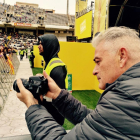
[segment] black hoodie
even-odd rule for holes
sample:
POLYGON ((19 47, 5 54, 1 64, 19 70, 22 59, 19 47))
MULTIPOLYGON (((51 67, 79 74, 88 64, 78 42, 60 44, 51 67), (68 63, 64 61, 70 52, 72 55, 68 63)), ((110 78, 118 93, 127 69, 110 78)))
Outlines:
MULTIPOLYGON (((42 55, 44 59, 46 64, 45 65, 45 70, 46 68, 46 67, 50 60, 55 57, 58 57, 58 53, 60 50, 60 46, 58 40, 55 35, 51 34, 46 34, 38 37, 38 42, 42 41, 40 42, 42 43, 44 52, 40 54, 42 55)), ((65 78, 67 74, 67 70, 66 70, 65 66, 60 66, 56 67, 51 71, 50 76, 56 83, 61 89, 65 89, 65 78)), ((59 113, 56 108, 51 104, 53 103, 48 102, 45 100, 44 99, 43 104, 46 108, 48 111, 60 125, 63 125, 64 121, 64 117, 60 114, 59 113)))
POLYGON ((46 34, 38 37, 38 42, 42 41, 40 42, 42 43, 44 52, 40 54, 43 56, 43 57, 45 61, 46 65, 47 67, 47 65, 52 58, 57 57, 58 57, 58 53, 60 50, 60 46, 58 40, 55 35, 51 34, 46 34))

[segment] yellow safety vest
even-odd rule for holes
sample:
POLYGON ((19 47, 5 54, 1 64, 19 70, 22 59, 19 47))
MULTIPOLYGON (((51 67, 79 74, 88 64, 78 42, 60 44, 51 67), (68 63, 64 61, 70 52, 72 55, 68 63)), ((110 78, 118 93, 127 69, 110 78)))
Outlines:
POLYGON ((24 50, 20 50, 20 55, 23 55, 24 54, 24 50))
MULTIPOLYGON (((66 67, 65 63, 63 63, 61 59, 57 58, 52 58, 49 62, 45 70, 48 75, 50 76, 51 71, 56 67, 59 66, 65 66, 66 67)), ((68 75, 66 75, 65 82, 66 89, 68 89, 68 75)))
POLYGON ((30 55, 32 55, 33 51, 32 52, 31 50, 30 55))

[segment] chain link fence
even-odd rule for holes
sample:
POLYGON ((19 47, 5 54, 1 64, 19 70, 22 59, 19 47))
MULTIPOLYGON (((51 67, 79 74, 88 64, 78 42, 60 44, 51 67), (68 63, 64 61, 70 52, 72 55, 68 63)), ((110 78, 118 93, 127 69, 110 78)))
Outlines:
POLYGON ((12 53, 14 54, 9 54, 11 55, 7 56, 7 61, 4 56, 1 55, 0 58, 0 113, 1 113, 5 103, 9 94, 11 87, 12 86, 15 79, 16 74, 19 67, 20 62, 19 61, 17 57, 16 53, 12 53))

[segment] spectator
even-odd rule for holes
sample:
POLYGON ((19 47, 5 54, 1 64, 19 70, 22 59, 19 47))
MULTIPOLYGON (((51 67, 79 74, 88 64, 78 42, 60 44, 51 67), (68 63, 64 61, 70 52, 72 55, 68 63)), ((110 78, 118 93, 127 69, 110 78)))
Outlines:
POLYGON ((6 46, 3 50, 3 55, 6 61, 7 61, 8 57, 7 59, 8 49, 6 46))
POLYGON ((28 57, 28 48, 27 47, 25 48, 26 58, 28 57))
POLYGON ((0 46, 0 56, 3 56, 3 48, 4 47, 0 46))
POLYGON ((19 53, 20 57, 20 61, 22 61, 24 56, 24 50, 25 49, 21 48, 19 53))
POLYGON ((34 68, 34 60, 35 56, 33 52, 33 49, 31 47, 30 54, 30 58, 31 64, 31 68, 34 68))

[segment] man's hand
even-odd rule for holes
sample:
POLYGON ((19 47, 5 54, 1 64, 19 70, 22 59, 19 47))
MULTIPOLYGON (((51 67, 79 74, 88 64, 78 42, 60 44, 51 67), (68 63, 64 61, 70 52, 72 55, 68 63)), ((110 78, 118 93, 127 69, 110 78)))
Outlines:
POLYGON ((31 92, 24 87, 21 80, 19 79, 18 78, 17 83, 18 87, 20 91, 20 93, 17 93, 17 98, 18 96, 19 100, 26 104, 27 107, 29 108, 31 105, 38 104, 38 102, 33 96, 31 92))
POLYGON ((45 96, 53 99, 56 99, 59 95, 61 91, 61 90, 57 85, 53 79, 48 75, 47 74, 44 70, 43 73, 44 77, 48 80, 48 84, 49 90, 45 96))

